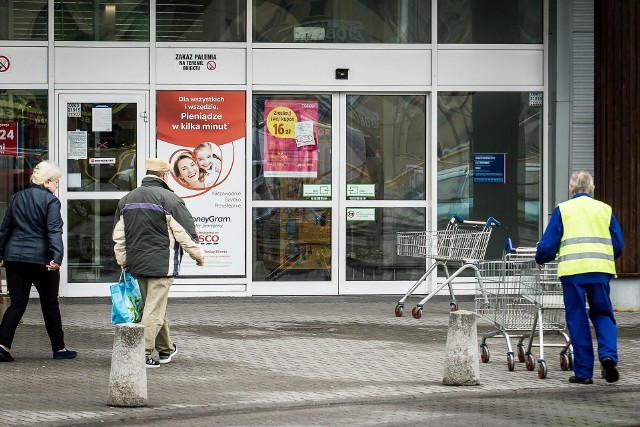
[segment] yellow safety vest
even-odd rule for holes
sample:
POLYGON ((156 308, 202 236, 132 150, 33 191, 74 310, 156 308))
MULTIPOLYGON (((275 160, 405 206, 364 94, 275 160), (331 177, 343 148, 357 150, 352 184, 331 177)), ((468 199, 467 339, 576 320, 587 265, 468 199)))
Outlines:
POLYGON ((558 256, 558 277, 584 273, 597 272, 616 274, 614 252, 609 229, 612 211, 609 205, 586 196, 580 196, 559 204, 563 227, 563 231, 558 256))

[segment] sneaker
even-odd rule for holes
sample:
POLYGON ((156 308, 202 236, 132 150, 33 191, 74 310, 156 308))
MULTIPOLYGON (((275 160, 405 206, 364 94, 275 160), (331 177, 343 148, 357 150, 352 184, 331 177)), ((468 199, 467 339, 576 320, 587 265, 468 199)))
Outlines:
POLYGON ((5 348, 0 347, 0 362, 12 362, 15 360, 14 359, 9 352, 4 349, 5 348))
POLYGON ((146 358, 146 368, 156 368, 160 367, 160 362, 152 358, 146 358))
POLYGON ((58 360, 63 359, 72 359, 76 358, 77 354, 77 352, 72 350, 66 349, 63 350, 54 352, 53 354, 53 358, 58 360))
POLYGON ((603 372, 603 378, 609 383, 613 383, 618 381, 619 377, 619 373, 616 367, 616 363, 609 357, 604 357, 601 361, 603 372))
POLYGON ((174 351, 170 353, 160 352, 159 353, 159 363, 162 364, 170 363, 172 359, 178 352, 177 347, 174 342, 174 351))

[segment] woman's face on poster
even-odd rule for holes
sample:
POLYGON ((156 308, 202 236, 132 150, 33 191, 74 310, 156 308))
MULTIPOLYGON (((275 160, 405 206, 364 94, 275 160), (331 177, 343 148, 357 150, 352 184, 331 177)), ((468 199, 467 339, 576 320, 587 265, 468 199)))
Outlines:
POLYGON ((199 182, 199 168, 195 161, 190 158, 186 157, 178 160, 178 166, 179 174, 182 179, 189 184, 195 184, 199 182))

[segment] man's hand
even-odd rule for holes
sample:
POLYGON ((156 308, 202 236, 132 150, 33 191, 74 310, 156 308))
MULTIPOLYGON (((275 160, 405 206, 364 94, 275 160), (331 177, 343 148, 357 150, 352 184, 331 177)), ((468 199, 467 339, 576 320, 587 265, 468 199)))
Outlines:
POLYGON ((537 265, 537 269, 540 270, 542 270, 544 265, 542 264, 535 264, 537 265))
POLYGON ((53 260, 46 266, 48 271, 54 271, 59 269, 60 268, 60 264, 58 264, 53 260))
POLYGON ((2 260, 0 260, 0 268, 3 268, 4 266, 4 261, 2 260))
POLYGON ((197 267, 198 266, 204 266, 204 258, 203 258, 196 260, 197 267))

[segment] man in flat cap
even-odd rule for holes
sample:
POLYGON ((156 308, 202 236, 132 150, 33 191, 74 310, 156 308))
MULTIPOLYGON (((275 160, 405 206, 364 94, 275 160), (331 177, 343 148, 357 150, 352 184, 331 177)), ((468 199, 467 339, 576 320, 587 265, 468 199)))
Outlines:
POLYGON ((113 235, 115 256, 119 265, 131 273, 138 281, 144 302, 144 309, 141 323, 144 327, 146 363, 146 368, 155 368, 165 363, 169 363, 177 353, 177 347, 171 339, 166 311, 169 289, 178 273, 183 252, 187 252, 192 259, 200 266, 204 265, 204 253, 198 242, 194 221, 183 200, 174 193, 168 186, 171 165, 164 160, 157 158, 146 159, 146 173, 141 186, 133 190, 120 200, 115 214, 113 235), (158 359, 153 358, 155 349, 158 353, 158 359))

